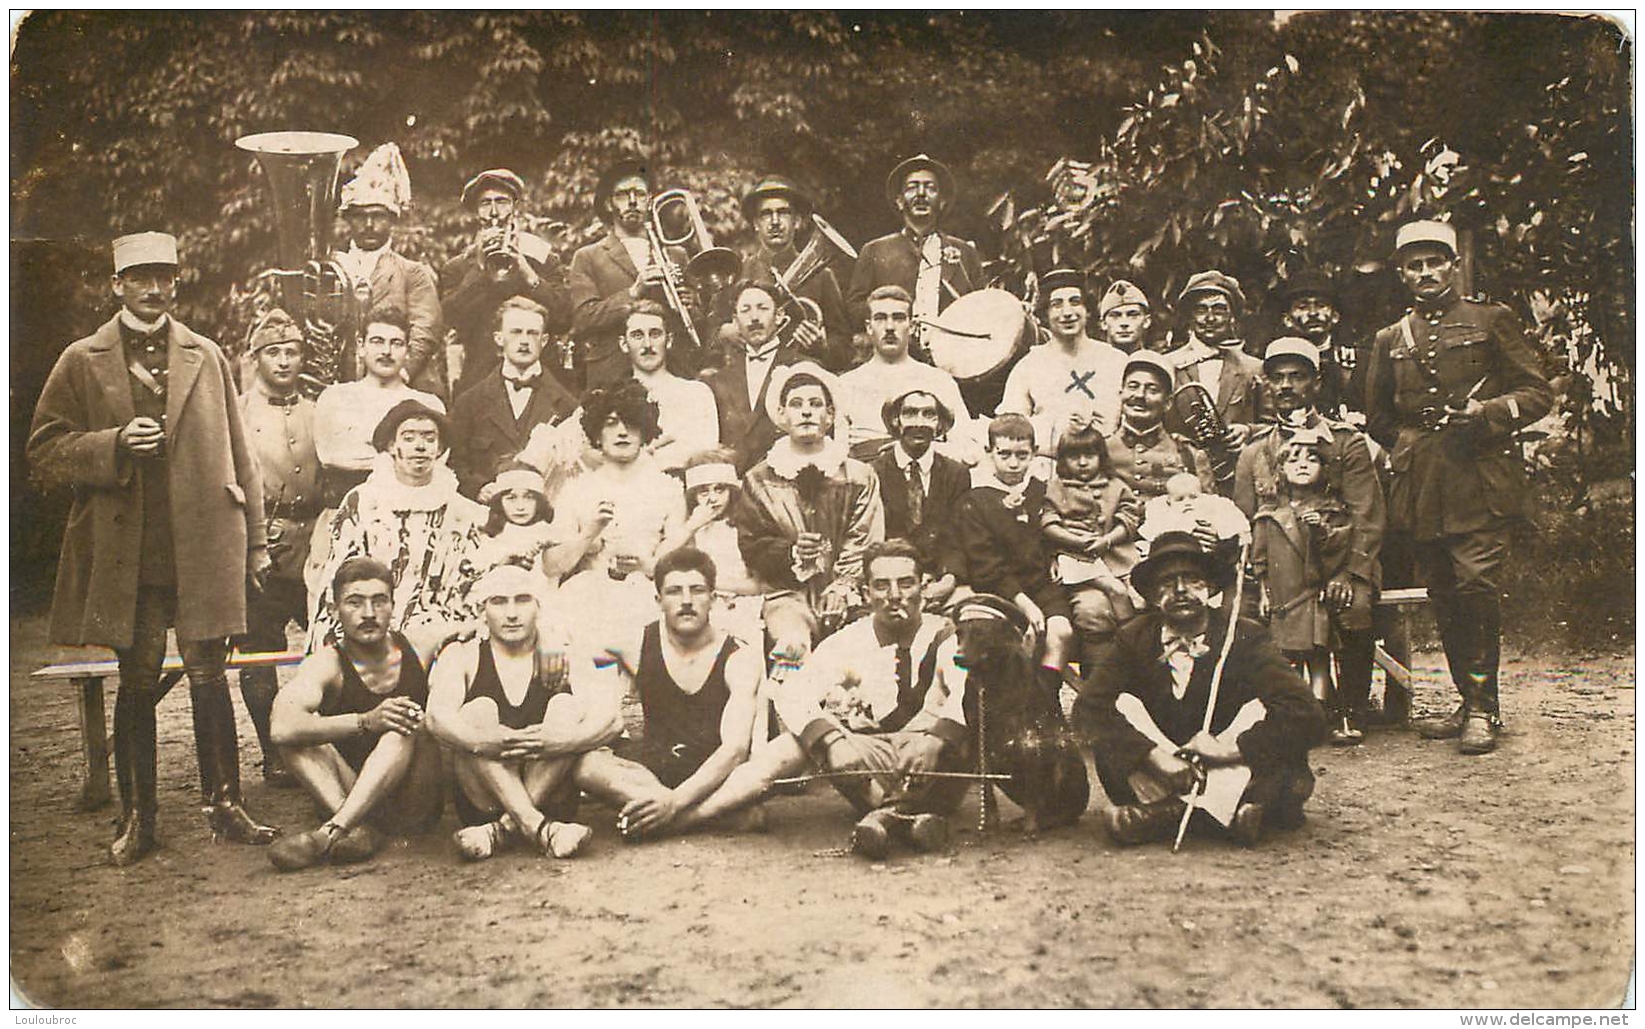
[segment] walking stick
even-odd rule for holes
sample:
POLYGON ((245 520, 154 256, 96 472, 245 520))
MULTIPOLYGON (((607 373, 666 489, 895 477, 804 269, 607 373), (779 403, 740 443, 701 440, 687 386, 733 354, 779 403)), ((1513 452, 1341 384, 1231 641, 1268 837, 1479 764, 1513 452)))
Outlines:
MULTIPOLYGON (((1202 723, 1202 732, 1209 734, 1222 677, 1231 649, 1240 615, 1243 592, 1248 542, 1242 539, 1236 566, 1236 575, 1226 634, 1212 676, 1206 708, 1202 723)), ((1201 775, 1196 780, 1177 831, 1172 849, 1173 854, 1178 852, 1199 797, 1203 794, 1207 779, 1201 775)))

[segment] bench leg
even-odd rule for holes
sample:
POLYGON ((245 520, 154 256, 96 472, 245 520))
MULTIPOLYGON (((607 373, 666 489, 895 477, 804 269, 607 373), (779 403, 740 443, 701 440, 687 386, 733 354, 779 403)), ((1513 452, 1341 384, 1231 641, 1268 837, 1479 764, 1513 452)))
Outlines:
POLYGON ((85 775, 81 791, 75 805, 77 810, 92 811, 107 805, 111 799, 109 783, 109 749, 106 724, 102 677, 85 677, 72 680, 76 688, 76 703, 85 767, 85 775))

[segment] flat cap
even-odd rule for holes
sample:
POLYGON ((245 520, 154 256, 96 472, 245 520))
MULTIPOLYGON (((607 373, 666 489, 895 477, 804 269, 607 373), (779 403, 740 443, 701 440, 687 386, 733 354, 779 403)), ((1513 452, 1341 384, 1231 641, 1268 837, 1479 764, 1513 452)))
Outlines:
POLYGON ((1197 273, 1191 276, 1179 294, 1177 300, 1179 305, 1191 295, 1200 292, 1218 292, 1224 294, 1238 309, 1245 309, 1247 302, 1239 281, 1235 278, 1215 269, 1197 273))
POLYGON ((489 187, 503 190, 509 193, 517 200, 525 193, 525 184, 522 178, 511 170, 503 168, 485 170, 477 174, 464 185, 460 200, 461 204, 466 207, 472 207, 477 203, 480 191, 489 187))
POLYGON ((168 233, 150 231, 121 236, 112 241, 112 249, 114 273, 119 274, 129 268, 147 265, 167 265, 175 267, 179 264, 176 238, 168 233))

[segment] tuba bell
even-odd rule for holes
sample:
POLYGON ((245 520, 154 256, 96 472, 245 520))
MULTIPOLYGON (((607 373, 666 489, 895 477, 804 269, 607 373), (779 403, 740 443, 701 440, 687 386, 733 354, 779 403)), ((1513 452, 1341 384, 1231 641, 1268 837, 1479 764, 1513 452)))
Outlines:
POLYGON ((306 345, 301 382, 310 396, 337 381, 342 354, 360 328, 359 299, 347 273, 330 257, 341 157, 359 142, 352 137, 333 133, 301 131, 276 131, 243 136, 234 145, 254 155, 267 178, 273 199, 278 251, 278 267, 267 272, 278 282, 281 304, 303 327, 306 345))
POLYGON ((787 270, 773 276, 774 284, 780 295, 775 336, 787 343, 800 324, 807 323, 823 328, 822 310, 815 300, 797 295, 806 282, 836 259, 843 257, 855 261, 858 256, 856 249, 829 223, 819 215, 812 213, 813 231, 809 239, 787 270))

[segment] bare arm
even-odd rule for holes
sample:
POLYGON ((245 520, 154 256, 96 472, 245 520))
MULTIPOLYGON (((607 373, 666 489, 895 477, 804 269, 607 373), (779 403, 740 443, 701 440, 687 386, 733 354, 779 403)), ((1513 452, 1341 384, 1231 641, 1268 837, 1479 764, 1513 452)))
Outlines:
POLYGON ((500 728, 492 732, 471 723, 460 714, 471 676, 476 666, 479 641, 449 646, 435 661, 429 673, 429 693, 425 724, 434 737, 446 746, 463 753, 493 757, 511 736, 500 728))
POLYGON ((270 739, 280 746, 302 746, 340 741, 362 735, 359 719, 354 713, 322 717, 318 712, 325 699, 327 685, 340 679, 339 656, 330 648, 324 648, 305 658, 291 682, 278 691, 273 704, 270 725, 270 739))

